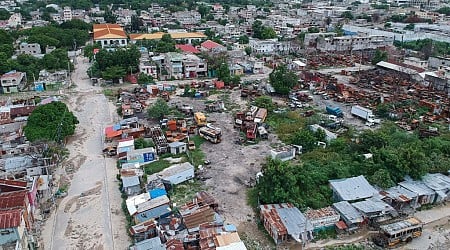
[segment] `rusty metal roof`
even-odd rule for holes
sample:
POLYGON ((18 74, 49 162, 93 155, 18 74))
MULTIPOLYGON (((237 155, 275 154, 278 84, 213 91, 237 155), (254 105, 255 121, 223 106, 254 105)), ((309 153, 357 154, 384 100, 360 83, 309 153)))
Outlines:
POLYGON ((25 200, 27 193, 26 189, 23 191, 17 191, 5 193, 1 193, 0 196, 0 210, 3 209, 7 209, 25 207, 25 200))
POLYGON ((179 210, 183 218, 184 223, 188 229, 197 228, 200 224, 214 221, 214 211, 208 206, 203 206, 201 207, 196 207, 192 209, 183 210, 179 210))
POLYGON ((20 225, 21 221, 22 209, 12 209, 14 210, 10 210, 0 211, 0 229, 13 228, 17 227, 20 225))

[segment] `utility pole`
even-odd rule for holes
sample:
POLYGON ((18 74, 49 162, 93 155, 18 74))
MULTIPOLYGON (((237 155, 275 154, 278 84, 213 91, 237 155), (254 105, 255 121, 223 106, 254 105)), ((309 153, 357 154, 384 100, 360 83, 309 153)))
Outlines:
POLYGON ((71 85, 71 76, 70 65, 70 61, 68 61, 68 79, 69 83, 68 87, 72 86, 71 85))

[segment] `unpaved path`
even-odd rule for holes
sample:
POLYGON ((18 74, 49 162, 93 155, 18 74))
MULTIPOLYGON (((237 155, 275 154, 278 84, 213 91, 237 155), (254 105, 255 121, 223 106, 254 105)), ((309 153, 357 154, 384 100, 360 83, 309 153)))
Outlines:
MULTIPOLYGON (((210 178, 205 181, 206 189, 218 200, 220 213, 224 218, 225 222, 236 225, 241 236, 245 237, 252 247, 248 249, 272 249, 273 245, 263 233, 257 227, 255 214, 251 207, 247 204, 247 184, 252 180, 254 181, 256 174, 261 171, 261 165, 265 160, 268 155, 270 148, 270 144, 279 142, 275 135, 270 135, 268 140, 262 140, 258 144, 245 146, 234 144, 239 137, 239 131, 234 128, 234 121, 231 112, 226 113, 208 113, 208 119, 216 121, 215 125, 221 128, 223 133, 222 142, 218 144, 213 144, 209 142, 202 144, 201 148, 205 155, 206 159, 211 161, 211 165, 207 170, 205 177, 210 178)), ((242 111, 246 108, 247 101, 240 98, 240 91, 229 92, 230 105, 239 106, 242 111)), ((216 99, 215 96, 210 99, 216 99)))
POLYGON ((91 85, 86 73, 88 66, 86 59, 79 57, 75 72, 73 73, 72 78, 76 87, 67 91, 67 104, 77 117, 80 122, 72 139, 67 146, 70 152, 70 157, 54 175, 58 186, 58 180, 67 179, 70 183, 67 197, 61 200, 56 210, 45 223, 42 233, 42 241, 44 249, 126 249, 131 244, 125 229, 125 218, 121 210, 121 199, 116 178, 117 171, 114 159, 104 158, 101 154, 103 146, 102 137, 104 127, 112 123, 116 118, 114 109, 102 93, 102 89, 91 85))

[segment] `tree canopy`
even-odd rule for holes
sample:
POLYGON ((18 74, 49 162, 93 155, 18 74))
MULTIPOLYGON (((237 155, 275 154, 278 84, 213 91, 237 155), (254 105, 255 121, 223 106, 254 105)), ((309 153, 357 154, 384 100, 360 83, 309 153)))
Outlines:
POLYGON ((276 38, 277 36, 275 30, 271 27, 264 26, 260 20, 256 20, 252 25, 253 35, 254 38, 263 39, 269 39, 276 38))
POLYGON ((170 108, 169 107, 165 100, 161 98, 158 98, 154 104, 148 108, 148 116, 151 118, 161 119, 162 118, 169 113, 170 108))
POLYGON ((269 79, 272 86, 275 90, 276 93, 284 95, 287 95, 290 91, 298 82, 298 77, 294 72, 287 69, 286 65, 281 65, 274 69, 274 71, 269 75, 269 79))
POLYGON ((291 202, 302 208, 318 208, 330 205, 332 201, 332 194, 328 180, 364 175, 371 184, 384 188, 389 188, 402 181, 406 175, 418 180, 426 173, 438 172, 445 173, 450 169, 450 134, 445 134, 440 136, 420 139, 417 133, 408 133, 400 129, 394 124, 388 123, 383 125, 381 129, 374 131, 367 130, 358 135, 354 135, 350 132, 337 139, 330 142, 325 149, 313 146, 315 142, 323 136, 308 130, 307 125, 313 123, 313 117, 307 118, 294 115, 292 111, 284 114, 269 114, 268 122, 279 135, 282 130, 289 132, 288 136, 279 137, 287 144, 294 144, 302 145, 305 149, 299 162, 291 163, 268 160, 262 169, 263 175, 256 186, 261 202, 268 203, 291 202), (373 157, 367 160, 362 154, 372 153, 373 157))
POLYGON ((388 57, 388 53, 386 51, 382 51, 378 49, 375 52, 374 56, 371 61, 373 65, 376 65, 378 62, 383 61, 387 61, 388 57))
POLYGON ((74 114, 70 112, 66 104, 59 102, 53 102, 51 103, 39 106, 32 112, 27 121, 27 124, 24 129, 25 135, 28 140, 32 142, 40 140, 54 141, 58 142, 74 134, 76 126, 79 122, 74 114))

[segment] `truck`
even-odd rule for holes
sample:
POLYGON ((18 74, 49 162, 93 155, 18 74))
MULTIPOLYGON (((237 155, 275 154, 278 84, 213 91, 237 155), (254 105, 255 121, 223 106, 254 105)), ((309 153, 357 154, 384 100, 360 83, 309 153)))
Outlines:
POLYGON ((372 124, 378 124, 380 123, 380 119, 376 119, 374 115, 371 110, 357 105, 358 106, 352 106, 351 110, 351 114, 354 116, 356 116, 372 124))
POLYGON ((194 118, 197 125, 198 126, 205 126, 207 122, 206 121, 206 117, 203 113, 199 112, 195 112, 197 113, 194 113, 194 118))
POLYGON ((341 107, 338 107, 326 106, 326 110, 328 114, 335 115, 337 117, 343 117, 343 113, 340 108, 341 107))

